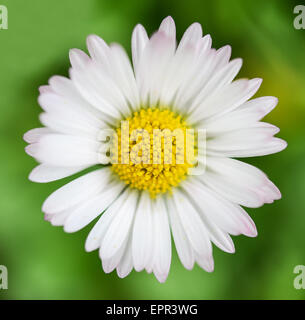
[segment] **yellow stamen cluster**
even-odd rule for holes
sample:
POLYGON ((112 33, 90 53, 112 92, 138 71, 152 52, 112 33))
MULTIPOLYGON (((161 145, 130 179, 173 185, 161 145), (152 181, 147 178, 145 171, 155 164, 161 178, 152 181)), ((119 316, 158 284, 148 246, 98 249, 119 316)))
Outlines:
POLYGON ((186 152, 190 146, 194 148, 194 139, 189 137, 188 127, 185 122, 181 117, 168 109, 148 108, 133 113, 131 117, 127 118, 116 131, 117 137, 116 143, 112 148, 112 157, 116 159, 112 165, 113 171, 118 174, 119 178, 131 187, 141 190, 147 190, 153 199, 157 194, 171 191, 171 187, 176 186, 184 179, 189 168, 193 166, 194 158, 186 157, 186 152))

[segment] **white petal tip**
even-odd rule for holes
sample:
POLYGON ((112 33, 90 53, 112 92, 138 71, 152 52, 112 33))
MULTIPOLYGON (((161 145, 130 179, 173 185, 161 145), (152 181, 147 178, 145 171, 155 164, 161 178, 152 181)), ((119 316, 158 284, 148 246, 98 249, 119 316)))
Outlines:
POLYGON ((288 145, 286 141, 276 137, 273 137, 273 141, 271 142, 273 147, 270 153, 268 154, 272 154, 275 153, 280 152, 287 148, 288 145))
POLYGON ((210 273, 213 272, 214 272, 214 267, 215 269, 214 263, 214 259, 212 258, 210 259, 208 259, 206 269, 206 271, 210 273))
POLYGON ((261 78, 253 78, 255 79, 251 79, 250 81, 256 84, 260 84, 259 85, 263 82, 263 79, 261 78))
POLYGON ((183 264, 184 268, 190 271, 194 268, 194 264, 190 265, 188 265, 184 264, 184 266, 183 264))
POLYGON ((212 38, 210 34, 206 34, 203 38, 209 45, 210 46, 212 42, 212 38))
POLYGON ((36 152, 36 148, 35 144, 32 144, 25 147, 25 152, 29 155, 33 157, 34 157, 36 153, 35 150, 36 152))
POLYGON ((214 263, 213 265, 209 265, 204 268, 205 271, 209 273, 215 272, 214 271, 214 263))
POLYGON ((174 19, 170 16, 168 16, 162 20, 161 25, 162 26, 164 24, 175 24, 174 19))
POLYGON ((44 220, 50 222, 53 215, 49 214, 45 214, 44 216, 44 220))
POLYGON ((151 274, 152 272, 152 268, 148 268, 146 267, 145 269, 148 274, 151 274))
POLYGON ((287 148, 288 144, 286 141, 282 140, 279 141, 281 141, 280 146, 281 144, 281 150, 279 151, 281 151, 287 148))
POLYGON ((252 228, 250 228, 244 232, 243 233, 245 236, 250 237, 252 238, 257 237, 258 233, 256 227, 252 228))
POLYGON ((41 181, 36 177, 35 168, 30 172, 30 173, 28 177, 29 180, 33 182, 39 183, 43 181, 41 181))
POLYGON ((66 225, 64 225, 64 231, 67 233, 73 233, 77 231, 78 231, 78 229, 72 226, 66 225))
POLYGON ((124 271, 117 269, 117 273, 118 277, 122 279, 129 275, 132 270, 132 269, 125 271, 124 271))
POLYGON ((142 24, 138 24, 134 27, 133 34, 134 35, 135 35, 140 32, 146 32, 146 31, 143 25, 142 24))
POLYGON ((85 244, 85 251, 87 252, 91 252, 97 249, 98 249, 98 247, 94 247, 87 242, 85 244))
POLYGON ((69 50, 69 56, 72 67, 72 68, 85 67, 86 67, 86 65, 90 60, 90 59, 86 53, 79 49, 74 48, 69 50))
POLYGON ((232 60, 228 63, 233 64, 233 69, 240 70, 242 66, 243 62, 242 58, 236 58, 232 60))
POLYGON ((200 23, 199 22, 195 22, 193 23, 192 23, 190 27, 194 28, 192 29, 197 29, 197 30, 202 32, 202 27, 200 23))
POLYGON ((103 45, 103 46, 107 47, 107 45, 105 41, 100 37, 99 36, 94 34, 89 34, 86 39, 87 47, 90 49, 95 47, 99 45, 103 45))
POLYGON ((27 131, 23 136, 23 140, 28 143, 31 143, 31 140, 27 131))
POLYGON ((103 248, 101 245, 99 252, 99 256, 102 261, 112 259, 114 255, 112 250, 106 250, 105 245, 103 248))
POLYGON ((91 34, 87 36, 86 40, 90 42, 91 41, 100 40, 102 39, 98 36, 94 34, 91 34))
POLYGON ((225 51, 225 54, 229 56, 230 56, 232 51, 232 47, 230 45, 226 45, 224 46, 220 49, 218 50, 225 51))
POLYGON ((201 259, 197 261, 198 265, 205 270, 205 271, 210 273, 214 271, 214 262, 213 258, 208 258, 204 259, 201 259))
POLYGON ((233 242, 233 240, 231 244, 232 245, 227 245, 226 247, 222 248, 223 251, 228 253, 230 254, 234 254, 235 252, 235 248, 233 242))
POLYGON ((102 267, 105 273, 108 274, 112 272, 115 268, 116 267, 112 265, 110 261, 110 264, 109 261, 103 260, 102 261, 102 267))
POLYGON ((51 225, 54 226, 58 227, 59 226, 63 226, 63 223, 61 222, 55 221, 57 220, 54 221, 50 220, 51 225))
POLYGON ((175 23, 172 17, 170 16, 169 16, 165 18, 161 23, 159 30, 165 32, 168 36, 172 37, 174 37, 176 36, 176 32, 175 23))
POLYGON ((56 212, 52 211, 52 210, 50 206, 49 207, 48 199, 46 199, 43 204, 42 207, 42 211, 47 214, 52 214, 57 212, 55 211, 56 212))
POLYGON ((155 272, 154 273, 154 274, 157 280, 161 283, 165 283, 166 280, 168 276, 168 273, 162 274, 155 272))
POLYGON ((140 272, 144 270, 145 269, 143 265, 138 265, 140 264, 136 265, 138 264, 134 264, 134 267, 135 271, 140 272))
POLYGON ((52 92, 52 88, 51 90, 50 86, 46 85, 40 85, 38 89, 40 94, 51 92, 52 92))
POLYGON ((278 103, 278 101, 279 101, 277 97, 269 96, 271 97, 265 97, 268 98, 269 102, 268 100, 269 107, 269 111, 270 109, 269 113, 278 103))

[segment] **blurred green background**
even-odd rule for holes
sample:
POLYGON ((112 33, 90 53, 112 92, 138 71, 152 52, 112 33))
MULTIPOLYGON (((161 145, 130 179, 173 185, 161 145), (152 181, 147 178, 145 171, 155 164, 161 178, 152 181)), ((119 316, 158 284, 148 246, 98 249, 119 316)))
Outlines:
POLYGON ((272 0, 238 1, 219 0, 215 1, 192 0, 184 1, 129 0, 121 1, 97 0, 67 0, 63 1, 39 0, 0 0, 8 9, 8 30, 0 30, 0 105, 1 154, 0 199, 0 265, 6 265, 9 273, 9 290, 0 290, 0 299, 301 299, 305 298, 305 290, 294 290, 294 266, 305 264, 305 109, 305 30, 295 30, 293 26, 293 7, 305 1, 272 0), (134 272, 123 280, 118 278, 115 272, 109 275, 103 273, 97 251, 88 254, 84 250, 85 238, 93 224, 75 234, 67 234, 59 227, 53 227, 42 218, 41 205, 48 194, 69 180, 37 185, 26 178, 36 162, 24 153, 25 142, 21 139, 24 132, 39 125, 38 116, 40 109, 37 102, 38 86, 47 83, 49 77, 55 74, 66 75, 69 67, 68 50, 73 47, 85 49, 86 36, 94 32, 109 42, 121 42, 130 54, 130 38, 133 27, 141 22, 151 34, 166 15, 172 15, 176 21, 178 39, 189 24, 195 21, 202 23, 204 32, 212 35, 214 47, 218 48, 229 43, 233 49, 233 57, 243 57, 244 63, 240 77, 262 77, 264 81, 258 95, 273 95, 279 98, 278 107, 265 119, 281 128, 279 136, 288 141, 288 148, 279 154, 249 160, 267 173, 282 191, 283 199, 273 204, 248 211, 256 222, 259 234, 257 238, 235 237, 236 253, 231 255, 214 248, 215 270, 211 275, 196 266, 193 271, 185 271, 174 252, 170 274, 165 284, 159 284, 152 275, 134 272))

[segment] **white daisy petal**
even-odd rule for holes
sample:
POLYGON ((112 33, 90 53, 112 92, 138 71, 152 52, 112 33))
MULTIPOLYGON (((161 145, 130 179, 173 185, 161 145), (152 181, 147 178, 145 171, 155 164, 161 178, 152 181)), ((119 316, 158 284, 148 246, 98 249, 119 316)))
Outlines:
MULTIPOLYGON (((53 91, 49 93, 55 93, 63 99, 60 105, 64 105, 64 108, 69 108, 76 112, 80 112, 86 118, 83 120, 90 121, 93 125, 102 123, 103 124, 101 111, 100 112, 86 101, 81 95, 72 81, 73 80, 60 76, 54 76, 49 79, 49 84, 53 91)), ((53 105, 57 106, 58 101, 53 105)))
POLYGON ((198 73, 198 68, 196 68, 195 57, 196 59, 196 47, 184 46, 181 50, 177 51, 174 56, 171 60, 164 75, 163 80, 160 96, 160 103, 162 104, 169 105, 173 104, 173 109, 182 109, 182 100, 183 102, 185 91, 186 93, 185 87, 190 85, 190 80, 194 78, 196 73, 195 68, 198 73))
POLYGON ((130 235, 128 242, 127 242, 124 254, 121 259, 117 267, 117 273, 120 278, 124 278, 125 277, 132 271, 133 267, 132 252, 131 237, 130 235))
POLYGON ((47 215, 45 218, 45 219, 50 221, 50 223, 54 226, 63 226, 65 222, 71 213, 72 212, 68 209, 69 210, 64 210, 56 213, 56 214, 51 215, 47 215))
MULTIPOLYGON (((73 93, 68 93, 62 96, 55 93, 45 93, 40 95, 38 101, 41 107, 48 113, 55 114, 58 118, 65 117, 84 125, 90 129, 91 126, 96 127, 103 125, 103 121, 96 116, 91 110, 89 106, 84 102, 82 100, 78 101, 73 101, 67 100, 67 96, 73 93)), ((54 78, 52 83, 56 82, 54 78)))
MULTIPOLYGON (((164 273, 159 273, 158 271, 154 271, 154 274, 156 278, 160 283, 164 283, 166 281, 168 274, 169 273, 162 274, 164 273)), ((150 273, 149 271, 148 273, 150 273)))
POLYGON ((216 116, 205 120, 203 122, 199 122, 198 126, 206 129, 209 136, 213 136, 230 131, 240 129, 247 128, 263 118, 267 114, 277 105, 278 99, 274 97, 261 97, 249 101, 239 106, 236 110, 222 114, 216 116))
POLYGON ((106 187, 93 198, 87 201, 85 201, 76 208, 71 214, 65 223, 64 230, 67 232, 75 232, 83 228, 93 220, 106 209, 107 209, 110 204, 116 199, 124 187, 124 184, 118 184, 117 182, 113 182, 106 187))
POLYGON ((44 183, 53 181, 61 179, 67 177, 83 170, 87 168, 86 166, 74 167, 61 167, 51 166, 43 163, 35 167, 31 172, 28 179, 34 182, 44 183))
MULTIPOLYGON (((104 119, 111 123, 114 123, 114 119, 120 118, 121 116, 119 110, 115 108, 113 104, 107 100, 107 98, 102 95, 100 88, 104 84, 99 83, 93 79, 89 80, 82 74, 72 69, 71 68, 70 73, 72 79, 75 83, 78 89, 86 100, 98 110, 102 113, 104 119)), ((117 93, 109 91, 111 95, 113 96, 117 93)), ((89 69, 94 69, 91 65, 89 69)), ((104 79, 103 82, 105 83, 107 80, 104 79)))
POLYGON ((109 208, 104 212, 88 235, 85 245, 85 249, 90 252, 99 248, 106 233, 112 221, 116 215, 120 210, 124 202, 128 196, 128 192, 125 191, 125 192, 116 199, 113 200, 115 200, 109 208))
POLYGON ((34 157, 40 162, 42 162, 52 166, 74 167, 79 166, 87 166, 94 165, 99 163, 99 152, 101 149, 101 144, 97 141, 92 140, 81 137, 67 135, 53 134, 45 135, 36 143, 27 146, 26 151, 28 154, 34 157))
POLYGON ((199 57, 202 55, 203 55, 207 52, 206 51, 211 49, 212 41, 211 36, 208 34, 203 37, 197 42, 197 50, 199 57))
POLYGON ((73 102, 78 101, 74 99, 76 99, 80 96, 79 95, 77 91, 71 80, 62 76, 52 76, 49 80, 49 88, 53 89, 48 93, 56 93, 61 96, 71 99, 72 99, 73 102), (78 95, 78 96, 74 96, 77 95, 78 95))
POLYGON ((201 256, 196 253, 195 254, 195 259, 198 265, 206 271, 209 272, 213 272, 214 270, 214 261, 212 257, 201 256))
POLYGON ((176 71, 182 69, 184 73, 183 80, 175 101, 177 109, 181 110, 184 114, 188 110, 196 98, 199 92, 204 88, 206 84, 210 79, 211 75, 216 63, 216 51, 212 50, 207 50, 201 54, 197 61, 195 58, 196 54, 196 47, 194 47, 192 51, 188 46, 184 51, 186 52, 186 57, 182 56, 183 62, 179 62, 184 67, 176 67, 176 71))
POLYGON ((126 246, 126 240, 121 246, 119 250, 118 249, 115 255, 108 259, 102 259, 102 263, 103 269, 105 273, 109 273, 113 271, 116 267, 117 268, 124 254, 126 246))
POLYGON ((175 51, 175 43, 172 38, 168 37, 164 32, 159 31, 153 35, 146 46, 142 54, 141 60, 140 60, 136 77, 140 92, 141 102, 144 104, 148 104, 152 106, 156 105, 156 104, 160 98, 162 88, 162 84, 164 76, 168 67, 169 63, 173 56, 175 51))
POLYGON ((217 114, 221 114, 229 112, 235 109, 246 101, 253 96, 258 89, 261 83, 261 79, 243 80, 245 79, 235 81, 224 88, 222 92, 211 96, 202 103, 198 107, 188 118, 191 123, 196 123, 202 120, 213 116, 217 114))
MULTIPOLYGON (((198 207, 197 202, 192 200, 191 196, 190 199, 201 218, 209 234, 209 237, 213 243, 217 246, 222 250, 229 253, 234 253, 235 251, 234 244, 231 238, 228 234, 228 233, 224 231, 213 221, 213 217, 212 216, 212 220, 208 215, 204 214, 204 208, 198 207)), ((188 195, 190 193, 187 191, 188 187, 183 183, 184 189, 186 194, 188 195)))
POLYGON ((195 260, 194 259, 194 253, 191 246, 179 217, 175 203, 173 199, 169 198, 167 202, 168 206, 169 213, 172 232, 175 243, 176 249, 181 262, 185 268, 190 270, 193 268, 195 260))
POLYGON ((141 195, 135 216, 132 235, 132 252, 134 267, 136 271, 140 271, 144 269, 148 261, 151 251, 152 253, 153 233, 152 235, 153 227, 153 218, 151 205, 149 195, 144 192, 141 195))
POLYGON ((233 81, 240 69, 242 65, 242 59, 234 59, 222 68, 216 72, 214 76, 208 82, 199 93, 194 101, 189 108, 189 112, 193 111, 199 105, 203 102, 203 100, 219 91, 219 90, 233 81))
POLYGON ((287 142, 281 139, 277 138, 271 138, 257 145, 249 146, 248 148, 244 148, 237 151, 226 151, 221 154, 228 156, 229 157, 250 157, 267 155, 279 152, 283 150, 287 147, 287 142))
POLYGON ((38 142, 41 137, 47 134, 49 134, 55 132, 51 130, 51 129, 43 127, 44 128, 38 128, 32 129, 25 133, 23 137, 24 140, 28 143, 34 143, 38 142))
MULTIPOLYGON (((181 61, 187 66, 186 57, 181 54, 176 54, 170 61, 167 56, 168 60, 164 62, 164 64, 157 73, 154 73, 156 80, 153 81, 159 84, 157 89, 155 84, 151 80, 152 91, 156 93, 155 95, 152 93, 148 92, 150 104, 152 105, 156 104, 159 99, 161 104, 162 103, 168 104, 172 102, 175 92, 179 85, 179 81, 184 78, 182 75, 185 68, 181 68, 181 61), (180 70, 181 77, 177 74, 177 70, 180 70), (161 73, 164 68, 166 68, 166 72, 161 73), (176 67, 179 65, 179 68, 176 67)), ((168 52, 170 56, 176 47, 176 29, 174 21, 171 17, 166 17, 161 23, 159 29, 159 33, 165 35, 167 40, 168 52)), ((167 53, 160 53, 166 60, 167 53)), ((158 36, 154 35, 152 41, 158 36)), ((150 69, 154 72, 155 68, 150 69)), ((152 58, 148 58, 149 61, 152 58)), ((152 72, 149 69, 148 72, 152 72)), ((143 93, 142 97, 145 95, 143 93)))
POLYGON ((170 267, 171 259, 171 239, 170 228, 168 219, 169 219, 164 201, 161 197, 158 197, 155 202, 152 203, 152 212, 154 228, 153 227, 154 233, 153 237, 154 241, 154 250, 153 265, 154 273, 157 278, 160 282, 164 282, 168 275, 170 267))
POLYGON ((255 225, 252 220, 244 210, 239 206, 231 202, 220 196, 204 185, 194 179, 191 181, 185 181, 184 186, 185 186, 185 190, 192 199, 192 200, 202 212, 206 216, 223 230, 233 235, 243 234, 254 238, 257 234, 255 225))
POLYGON ((86 53, 79 49, 71 49, 69 53, 70 60, 72 67, 78 69, 78 68, 83 69, 85 69, 88 65, 90 63, 90 59, 86 53))
POLYGON ((196 22, 189 26, 188 28, 183 35, 183 36, 178 46, 177 51, 181 50, 184 46, 195 45, 202 37, 202 28, 200 24, 196 22))
MULTIPOLYGON (((129 59, 124 49, 119 44, 113 44, 109 47, 102 39, 94 35, 88 36, 87 43, 88 49, 97 68, 101 75, 104 74, 103 86, 107 87, 106 92, 102 91, 102 96, 107 97, 109 89, 108 81, 111 85, 111 86, 116 88, 117 92, 114 94, 117 99, 119 97, 127 99, 128 103, 135 108, 139 105, 139 97, 135 79, 129 59)), ((129 111, 127 107, 126 101, 113 100, 113 97, 108 97, 108 100, 113 102, 111 103, 115 105, 118 104, 127 115, 129 111)), ((101 81, 101 77, 99 77, 101 81)))
POLYGON ((100 249, 100 257, 103 259, 108 259, 114 256, 126 239, 133 221, 138 195, 138 193, 134 191, 128 191, 128 197, 122 205, 120 209, 117 213, 110 225, 102 241, 100 249))
POLYGON ((184 195, 183 193, 177 190, 173 196, 173 199, 182 225, 191 245, 194 250, 198 255, 203 256, 210 258, 212 254, 212 249, 210 240, 208 236, 208 233, 203 223, 195 209, 190 202, 184 195))
POLYGON ((96 35, 89 35, 87 38, 87 47, 90 55, 93 60, 101 65, 108 70, 109 66, 108 55, 109 57, 109 48, 105 41, 103 39, 96 35))
POLYGON ((234 185, 241 185, 245 191, 249 192, 254 191, 259 194, 263 188, 265 189, 263 193, 265 198, 269 200, 267 202, 279 199, 281 195, 276 187, 267 177, 262 171, 250 165, 240 161, 228 158, 213 157, 208 159, 208 166, 211 170, 220 175, 226 179, 231 182, 231 187, 234 187, 234 185))
POLYGON ((108 180, 109 174, 109 170, 105 168, 96 170, 86 174, 70 182, 54 192, 46 199, 43 205, 42 210, 47 213, 49 213, 61 211, 80 203, 98 192, 104 187, 108 180))
POLYGON ((92 66, 99 71, 95 78, 97 82, 101 81, 101 95, 108 98, 106 100, 115 106, 118 105, 124 114, 128 115, 130 110, 128 109, 127 102, 136 109, 139 103, 139 96, 134 75, 133 70, 128 57, 124 49, 119 44, 111 44, 109 48, 103 40, 96 36, 89 36, 87 40, 88 48, 94 62, 92 66), (113 91, 112 95, 108 94, 113 91), (104 86, 106 90, 102 90, 104 86))
POLYGON ((212 189, 218 193, 225 198, 235 203, 237 203, 247 207, 253 207, 251 208, 259 207, 263 205, 263 198, 256 192, 250 188, 248 188, 246 194, 245 192, 244 185, 236 183, 235 180, 231 181, 227 179, 227 177, 214 172, 207 171, 203 176, 199 178, 199 179, 212 189))
POLYGON ((220 229, 211 219, 207 221, 207 217, 205 215, 203 218, 206 228, 208 229, 210 238, 212 242, 224 252, 233 253, 235 252, 235 249, 234 244, 229 234, 226 232, 220 229))
POLYGON ((122 90, 123 94, 132 108, 133 110, 138 109, 139 103, 139 94, 133 70, 128 57, 124 49, 120 45, 116 44, 112 44, 110 47, 112 55, 112 65, 111 63, 113 77, 118 86, 122 90))
POLYGON ((231 46, 227 45, 221 48, 216 51, 214 65, 213 72, 215 72, 221 69, 228 64, 229 61, 231 56, 231 46))
POLYGON ((137 74, 138 70, 138 66, 140 61, 142 57, 143 52, 146 46, 149 41, 145 28, 142 25, 138 24, 134 29, 132 35, 132 57, 135 74, 137 74))
POLYGON ((273 137, 280 130, 276 127, 265 123, 257 123, 256 125, 246 128, 226 133, 226 134, 216 136, 212 139, 207 141, 207 148, 208 150, 223 156, 232 157, 246 157, 270 154, 276 152, 283 150, 288 145, 283 140, 273 137))
POLYGON ((168 16, 162 21, 160 25, 159 30, 164 32, 167 36, 172 38, 176 40, 176 30, 175 23, 172 17, 168 16))
POLYGON ((52 89, 49 85, 43 85, 39 87, 39 92, 40 94, 47 93, 54 93, 52 89))
POLYGON ((88 136, 86 137, 95 139, 98 135, 101 129, 102 128, 96 128, 92 125, 91 127, 86 124, 77 122, 77 118, 72 116, 70 117, 68 113, 65 113, 60 117, 54 113, 41 113, 39 117, 41 123, 47 127, 52 134, 52 131, 57 133, 61 133, 71 135, 88 136))
POLYGON ((74 50, 70 50, 70 58, 72 66, 70 73, 71 78, 81 94, 86 100, 98 110, 102 112, 104 115, 115 119, 120 118, 120 107, 122 112, 123 111, 129 110, 125 100, 120 91, 110 77, 102 69, 80 50, 72 49, 74 50))
POLYGON ((274 109, 278 102, 278 98, 270 96, 266 96, 264 97, 260 97, 249 101, 244 104, 237 109, 236 112, 245 113, 255 113, 256 115, 256 120, 260 120, 271 111, 274 109))

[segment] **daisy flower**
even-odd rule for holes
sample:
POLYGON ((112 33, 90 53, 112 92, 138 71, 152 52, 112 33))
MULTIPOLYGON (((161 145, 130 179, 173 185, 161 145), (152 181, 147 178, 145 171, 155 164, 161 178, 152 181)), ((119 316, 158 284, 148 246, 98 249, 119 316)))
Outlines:
POLYGON ((149 38, 143 26, 137 24, 132 35, 132 65, 123 47, 117 44, 107 45, 99 36, 91 35, 87 38, 88 55, 79 49, 72 49, 70 53, 71 69, 68 78, 57 76, 51 77, 48 85, 40 87, 39 103, 43 110, 39 118, 44 127, 28 131, 23 138, 29 143, 25 151, 40 163, 30 174, 29 179, 36 182, 44 183, 64 178, 92 167, 93 169, 55 191, 45 201, 42 208, 46 219, 56 226, 63 226, 66 232, 76 232, 98 218, 86 240, 85 249, 89 251, 98 249, 104 271, 108 273, 116 269, 119 278, 127 276, 132 270, 152 272, 161 283, 168 277, 171 261, 171 235, 182 264, 187 269, 192 269, 195 263, 210 273, 213 269, 212 242, 225 252, 234 253, 234 246, 230 235, 242 234, 254 238, 257 234, 256 226, 242 207, 258 207, 281 198, 280 192, 262 171, 235 158, 258 156, 279 152, 286 147, 286 142, 274 136, 280 129, 260 120, 277 105, 276 97, 262 97, 249 100, 257 91, 262 80, 257 78, 234 80, 242 65, 242 59, 230 60, 231 46, 225 46, 217 50, 211 48, 211 35, 203 36, 201 25, 195 22, 185 32, 180 42, 176 44, 176 31, 173 19, 168 17, 162 21, 158 31, 149 38), (197 164, 193 161, 185 161, 189 152, 185 142, 191 130, 195 131, 191 145, 197 164), (178 138, 162 135, 165 129, 171 132, 177 129, 182 133, 183 142, 178 144, 178 138), (202 138, 196 131, 205 130, 205 147, 204 152, 199 148, 202 138), (203 163, 206 169, 198 174, 189 174, 203 163), (162 142, 161 147, 155 151, 151 147, 157 138, 162 142), (114 133, 106 138, 108 130, 114 133))

